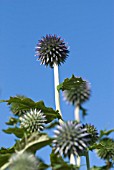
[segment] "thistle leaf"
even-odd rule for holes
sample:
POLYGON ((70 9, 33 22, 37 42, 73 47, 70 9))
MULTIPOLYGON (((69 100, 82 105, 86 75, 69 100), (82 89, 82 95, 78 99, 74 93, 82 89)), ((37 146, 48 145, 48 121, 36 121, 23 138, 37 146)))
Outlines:
POLYGON ((35 103, 32 99, 24 97, 17 96, 15 97, 10 97, 10 99, 9 100, 5 100, 2 102, 7 102, 7 104, 11 106, 10 107, 11 111, 15 114, 13 115, 22 116, 24 113, 25 115, 25 112, 31 109, 36 109, 40 110, 46 115, 47 123, 48 123, 54 120, 55 119, 61 119, 61 117, 58 111, 56 111, 49 107, 46 107, 43 101, 36 102, 35 103))
POLYGON ((8 162, 8 160, 10 157, 13 152, 14 154, 14 147, 8 148, 3 148, 3 146, 0 150, 0 167, 1 167, 8 162))
POLYGON ((21 138, 22 138, 24 134, 24 130, 20 128, 16 127, 12 127, 14 128, 9 128, 5 130, 2 131, 8 134, 14 134, 16 137, 21 138))

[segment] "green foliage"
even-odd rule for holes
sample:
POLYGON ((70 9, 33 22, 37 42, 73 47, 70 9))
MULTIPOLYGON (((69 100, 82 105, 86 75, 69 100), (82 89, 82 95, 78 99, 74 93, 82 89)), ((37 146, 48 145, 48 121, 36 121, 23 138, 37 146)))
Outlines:
POLYGON ((3 146, 0 150, 0 167, 1 167, 6 163, 7 163, 10 157, 14 152, 14 147, 9 148, 5 148, 3 146))
POLYGON ((3 130, 5 133, 10 134, 14 134, 16 137, 21 138, 23 137, 24 133, 24 129, 23 129, 16 127, 12 127, 14 128, 9 128, 5 130, 3 130))
MULTIPOLYGON (((14 97, 11 97, 7 100, 1 100, 0 102, 6 102, 9 107, 10 105, 10 110, 14 115, 8 119, 10 120, 5 124, 9 126, 4 132, 8 134, 12 134, 16 136, 16 138, 14 146, 7 148, 2 147, 0 150, 0 170, 4 170, 12 168, 14 170, 16 166, 12 167, 10 161, 13 157, 15 163, 15 156, 23 156, 24 162, 30 152, 35 159, 32 160, 38 160, 38 168, 36 165, 34 169, 43 170, 50 168, 53 170, 79 170, 81 165, 77 166, 64 161, 64 159, 56 154, 61 148, 61 155, 65 154, 69 151, 68 157, 70 160, 71 154, 76 156, 75 157, 79 156, 86 156, 87 170, 90 170, 89 163, 89 151, 96 150, 100 158, 106 161, 104 166, 99 167, 94 165, 91 170, 108 170, 113 167, 114 169, 114 139, 109 138, 109 136, 114 130, 114 129, 108 130, 101 130, 98 137, 97 129, 90 125, 86 124, 87 126, 83 128, 80 123, 75 120, 73 124, 77 123, 76 127, 77 131, 73 131, 70 121, 68 121, 69 126, 67 126, 63 120, 62 124, 58 120, 62 119, 61 115, 60 115, 58 110, 55 111, 52 107, 46 107, 43 101, 38 101, 36 102, 29 98, 23 95, 18 95, 14 97), (50 162, 48 166, 43 160, 35 157, 37 151, 44 148, 45 146, 49 146, 52 150, 52 152, 50 155, 50 162), (45 127, 45 133, 37 132, 32 131, 28 132, 28 125, 25 131, 25 118, 27 121, 27 126, 30 122, 30 127, 36 127, 37 123, 40 127, 45 127), (31 114, 31 120, 30 115, 26 115, 31 109, 41 111, 46 119, 47 120, 43 121, 36 116, 31 114), (56 127, 55 134, 55 138, 48 135, 49 130, 56 127), (22 129, 21 122, 24 115, 23 123, 23 127, 22 129), (82 153, 77 151, 82 150, 82 153), (60 127, 63 126, 64 130, 60 127), (24 158, 23 155, 27 155, 24 158), (57 144, 54 146, 55 142, 57 144), (75 150, 75 154, 73 153, 75 150)), ((68 55, 69 51, 65 43, 60 38, 55 36, 47 35, 46 38, 41 39, 38 44, 36 50, 38 56, 40 53, 39 59, 41 60, 41 64, 45 64, 47 66, 54 67, 55 63, 59 65, 65 61, 68 55)), ((89 99, 90 95, 90 88, 88 82, 84 81, 81 77, 75 77, 73 74, 71 78, 67 78, 60 84, 57 87, 58 93, 61 89, 63 91, 67 101, 78 107, 82 111, 82 115, 84 118, 87 114, 87 109, 82 107, 82 103, 89 99)), ((23 170, 23 165, 19 164, 17 168, 18 170, 21 166, 23 170)), ((27 170, 32 170, 32 165, 31 168, 27 167, 27 170)), ((26 159, 27 160, 31 159, 26 159)))
POLYGON ((58 85, 57 88, 58 92, 60 90, 64 91, 65 90, 69 90, 75 86, 78 88, 83 82, 86 82, 82 80, 84 79, 80 78, 82 77, 76 78, 75 77, 73 74, 72 77, 70 79, 68 78, 65 79, 64 82, 58 85))
MULTIPOLYGON (((25 112, 26 111, 30 110, 31 109, 36 109, 40 110, 46 115, 47 123, 49 123, 55 119, 61 119, 61 117, 58 111, 53 110, 52 108, 46 107, 43 101, 35 102, 31 99, 26 97, 15 96, 17 97, 10 97, 10 99, 8 100, 2 100, 2 102, 7 102, 7 104, 11 106, 10 107, 11 111, 15 114, 14 115, 18 116, 22 116, 25 112)), ((13 119, 15 120, 13 123, 12 121, 12 125, 14 122, 14 125, 16 120, 17 119, 13 119)), ((11 123, 11 119, 10 122, 8 123, 11 123)))
POLYGON ((103 138, 104 137, 108 136, 109 135, 113 132, 114 132, 114 129, 108 130, 108 132, 105 128, 105 130, 101 130, 99 136, 99 140, 103 138))

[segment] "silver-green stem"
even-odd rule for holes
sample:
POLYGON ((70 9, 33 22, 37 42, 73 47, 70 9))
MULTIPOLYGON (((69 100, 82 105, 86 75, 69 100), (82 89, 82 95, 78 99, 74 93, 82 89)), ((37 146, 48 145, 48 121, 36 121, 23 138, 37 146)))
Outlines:
POLYGON ((79 113, 80 109, 79 102, 77 100, 74 112, 74 116, 76 121, 79 122, 80 122, 80 117, 79 113))
POLYGON ((77 165, 79 168, 81 164, 81 160, 80 156, 77 156, 77 165))
POLYGON ((90 170, 90 165, 89 156, 89 152, 87 152, 86 155, 86 162, 87 170, 90 170))
MULTIPOLYGON (((60 107, 60 95, 58 89, 57 91, 57 87, 59 84, 59 72, 58 65, 56 64, 54 64, 54 77, 55 91, 55 102, 56 110, 58 110, 62 118, 62 115, 60 107)), ((60 123, 62 123, 62 120, 59 120, 60 123)))
MULTIPOLYGON (((80 117, 79 112, 80 110, 79 101, 77 101, 76 104, 74 112, 74 116, 76 121, 79 122, 80 122, 80 117)), ((81 164, 81 160, 80 156, 77 156, 77 165, 79 168, 81 164)))
POLYGON ((75 158, 73 154, 71 154, 70 157, 70 164, 76 165, 75 158))
POLYGON ((9 162, 5 164, 1 167, 1 169, 0 170, 6 170, 6 168, 8 168, 10 164, 10 162, 9 162))

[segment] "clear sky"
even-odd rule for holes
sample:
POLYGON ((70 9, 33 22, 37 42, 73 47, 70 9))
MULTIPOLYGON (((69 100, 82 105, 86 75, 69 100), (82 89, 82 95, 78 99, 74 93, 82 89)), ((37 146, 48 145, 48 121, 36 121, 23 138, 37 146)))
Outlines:
MULTIPOLYGON (((47 106, 55 108, 54 99, 53 70, 40 65, 35 56, 35 47, 39 39, 47 34, 56 34, 65 40, 70 48, 70 54, 64 65, 61 65, 60 70, 60 83, 66 78, 69 77, 73 74, 76 76, 80 76, 91 83, 92 94, 90 100, 83 105, 88 109, 88 115, 83 122, 94 124, 98 130, 106 128, 107 129, 114 128, 114 76, 113 78, 114 67, 114 0, 0 0, 0 99, 9 99, 10 96, 14 96, 17 94, 21 94, 31 98, 36 101, 43 100, 47 106)), ((3 134, 2 129, 6 128, 5 123, 11 114, 7 105, 5 104, 0 104, 0 146, 9 147, 14 144, 14 136, 13 138, 9 135, 3 134)), ((74 108, 64 102, 61 94, 61 109, 65 120, 73 120, 73 112, 74 108)), ((91 165, 95 164, 100 165, 100 161, 91 153, 91 165)), ((45 151, 40 151, 43 158, 45 151)), ((49 158, 45 159, 49 161, 49 158)))

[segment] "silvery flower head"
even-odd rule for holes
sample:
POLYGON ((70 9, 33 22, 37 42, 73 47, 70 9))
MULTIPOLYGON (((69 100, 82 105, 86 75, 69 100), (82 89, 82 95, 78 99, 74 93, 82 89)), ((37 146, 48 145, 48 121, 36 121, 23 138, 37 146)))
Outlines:
POLYGON ((34 132, 39 132, 44 129, 44 124, 46 121, 45 115, 41 112, 41 110, 39 111, 35 109, 31 109, 31 110, 26 112, 26 114, 25 114, 21 117, 20 118, 20 126, 25 129, 29 132, 31 133, 34 132))
POLYGON ((69 82, 69 86, 70 88, 66 90, 64 90, 63 95, 64 95, 64 99, 70 103, 74 105, 78 103, 79 104, 81 104, 89 99, 90 95, 90 87, 89 83, 81 78, 79 78, 74 76, 69 80, 68 84, 69 82))
POLYGON ((89 134, 87 133, 87 129, 85 128, 79 123, 71 121, 67 121, 69 122, 64 123, 59 126, 57 126, 57 128, 54 133, 55 133, 55 136, 53 142, 53 146, 54 152, 62 156, 62 154, 65 158, 66 156, 70 157, 71 153, 72 154, 76 156, 79 155, 85 151, 89 145, 90 137, 89 139, 89 134))
POLYGON ((37 169, 38 165, 38 162, 34 155, 29 153, 25 153, 27 152, 23 153, 17 153, 13 154, 9 161, 10 165, 10 170, 37 170, 38 168, 37 169))
POLYGON ((51 66, 49 67, 53 68, 54 64, 61 65, 59 64, 64 63, 67 57, 69 52, 68 48, 65 43, 64 40, 61 39, 61 37, 57 37, 56 35, 46 35, 46 37, 44 37, 40 40, 39 41, 36 47, 36 56, 39 56, 38 60, 41 60, 41 64, 43 64, 47 66, 51 66))

